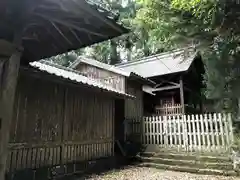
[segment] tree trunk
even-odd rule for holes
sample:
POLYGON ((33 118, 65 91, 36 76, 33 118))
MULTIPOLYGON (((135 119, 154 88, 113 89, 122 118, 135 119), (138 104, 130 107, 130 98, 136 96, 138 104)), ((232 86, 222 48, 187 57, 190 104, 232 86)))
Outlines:
POLYGON ((127 51, 127 60, 129 63, 132 59, 132 53, 131 48, 128 48, 127 51))
POLYGON ((119 59, 117 51, 117 44, 114 40, 110 40, 110 47, 111 51, 110 58, 110 63, 111 65, 115 65, 115 64, 119 63, 119 59))
MULTIPOLYGON (((8 153, 8 147, 10 132, 11 120, 12 120, 14 100, 17 81, 18 74, 20 63, 21 53, 19 49, 18 48, 14 48, 14 46, 9 43, 4 43, 3 47, 7 45, 12 47, 11 48, 9 48, 13 50, 10 54, 6 55, 6 53, 5 49, 0 49, 0 124, 0 176, 0 180, 4 180, 5 173, 6 169, 6 165, 8 153)), ((17 47, 19 47, 19 43, 16 43, 17 47)), ((0 41, 1 44, 4 41, 0 41)), ((21 42, 19 41, 14 41, 17 42, 21 42)))

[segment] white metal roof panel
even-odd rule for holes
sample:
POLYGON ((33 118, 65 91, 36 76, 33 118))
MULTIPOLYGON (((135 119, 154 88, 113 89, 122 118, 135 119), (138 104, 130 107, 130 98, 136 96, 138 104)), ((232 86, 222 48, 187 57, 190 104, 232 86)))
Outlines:
POLYGON ((140 59, 136 61, 119 64, 116 66, 123 70, 131 72, 134 72, 146 78, 174 73, 187 71, 191 65, 196 55, 196 52, 192 51, 191 51, 186 55, 183 50, 179 50, 181 51, 176 51, 165 53, 155 55, 140 59))

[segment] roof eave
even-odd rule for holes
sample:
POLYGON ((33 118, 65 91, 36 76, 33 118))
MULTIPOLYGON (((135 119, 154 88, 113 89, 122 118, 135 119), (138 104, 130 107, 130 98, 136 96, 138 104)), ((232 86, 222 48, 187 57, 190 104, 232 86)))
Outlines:
POLYGON ((153 81, 149 79, 143 77, 135 73, 131 72, 129 77, 130 81, 132 78, 132 80, 136 80, 142 84, 143 85, 148 85, 152 87, 157 84, 153 81))

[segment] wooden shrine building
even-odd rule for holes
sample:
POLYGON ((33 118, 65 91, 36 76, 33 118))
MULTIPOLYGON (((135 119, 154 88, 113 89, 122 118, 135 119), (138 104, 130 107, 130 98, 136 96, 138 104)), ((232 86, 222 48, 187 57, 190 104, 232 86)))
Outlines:
POLYGON ((167 115, 176 115, 188 113, 200 112, 202 107, 201 96, 202 80, 202 76, 204 72, 204 68, 203 64, 201 60, 201 56, 192 48, 187 48, 164 53, 163 53, 147 57, 134 61, 119 64, 116 66, 126 71, 131 71, 137 73, 143 77, 152 80, 157 84, 153 87, 147 86, 144 87, 144 91, 149 93, 144 93, 144 113, 148 115, 150 114, 167 115))
POLYGON ((117 153, 115 143, 119 133, 114 129, 117 129, 119 120, 117 114, 121 113, 121 109, 116 109, 119 100, 135 98, 134 96, 97 81, 95 81, 74 70, 55 65, 45 62, 33 62, 30 67, 21 67, 20 70, 15 101, 13 121, 11 127, 9 149, 7 164, 8 179, 17 178, 22 179, 51 177, 51 168, 57 166, 64 168, 61 172, 62 175, 70 173, 77 173, 92 168, 101 166, 101 161, 110 162, 117 153), (92 163, 91 167, 87 166, 90 162, 92 163))
MULTIPOLYGON (((83 97, 78 94, 86 87, 95 86, 91 89, 102 92, 107 90, 104 85, 100 85, 86 79, 88 77, 82 77, 76 80, 80 75, 75 75, 71 72, 66 72, 67 79, 64 77, 61 71, 48 72, 45 65, 40 68, 38 72, 30 70, 29 62, 36 61, 97 43, 111 38, 116 37, 128 32, 122 25, 117 23, 117 15, 110 12, 105 9, 100 5, 88 0, 83 0, 71 1, 67 0, 57 1, 47 0, 41 1, 33 0, 11 1, 3 0, 0 4, 0 98, 0 180, 4 180, 5 173, 8 171, 15 172, 22 167, 31 168, 36 179, 36 169, 43 165, 64 163, 76 161, 77 152, 87 151, 88 157, 107 156, 112 152, 110 143, 97 152, 89 152, 91 148, 85 146, 84 150, 74 143, 81 141, 81 139, 95 141, 93 137, 104 139, 113 137, 111 129, 105 131, 96 125, 94 130, 90 128, 91 124, 86 124, 82 121, 83 124, 93 135, 79 135, 80 127, 73 124, 80 118, 79 111, 83 111, 83 109, 76 111, 76 107, 82 108, 84 100, 88 104, 86 107, 99 101, 102 107, 95 107, 96 113, 99 109, 106 110, 99 118, 92 113, 87 112, 92 120, 98 118, 110 121, 101 121, 105 127, 111 126, 113 116, 110 108, 113 104, 113 99, 109 98, 101 98, 94 94, 83 97), (63 136, 61 135, 66 123, 71 131, 63 136), (65 114, 66 104, 75 108, 65 114), (29 120, 34 119, 36 129, 32 128, 34 124, 29 120), (24 72, 19 73, 19 69, 25 69, 24 72), (81 86, 79 90, 77 89, 79 82, 81 86), (38 76, 39 80, 33 79, 38 76), (13 145, 8 143, 13 141, 13 145), (62 82, 67 83, 63 86, 62 82), (64 126, 60 123, 64 122, 64 126)), ((16 179, 17 173, 11 173, 10 179, 16 179)), ((110 88, 110 94, 117 94, 113 88, 110 88)))

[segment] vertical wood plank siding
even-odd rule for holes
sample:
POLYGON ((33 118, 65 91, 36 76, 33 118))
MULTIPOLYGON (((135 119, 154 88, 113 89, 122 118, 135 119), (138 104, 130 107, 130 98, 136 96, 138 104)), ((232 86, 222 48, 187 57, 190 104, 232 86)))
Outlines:
POLYGON ((100 158, 114 155, 114 137, 113 133, 114 121, 114 98, 107 96, 103 93, 86 92, 80 87, 69 86, 33 77, 20 74, 15 101, 15 109, 13 121, 11 128, 11 139, 9 145, 10 149, 8 157, 8 172, 28 168, 36 168, 56 165, 100 158))
POLYGON ((85 64, 80 64, 77 68, 78 71, 84 74, 86 74, 87 77, 100 81, 100 82, 108 85, 120 91, 124 91, 125 89, 125 77, 122 75, 111 72, 104 69, 97 68, 97 67, 85 64))
POLYGON ((130 94, 136 97, 137 98, 131 99, 126 99, 125 102, 125 117, 128 125, 129 125, 128 129, 129 127, 128 133, 130 133, 134 141, 138 142, 139 141, 140 143, 141 137, 142 126, 143 110, 143 95, 142 86, 139 84, 133 81, 127 80, 126 87, 126 93, 130 94))

